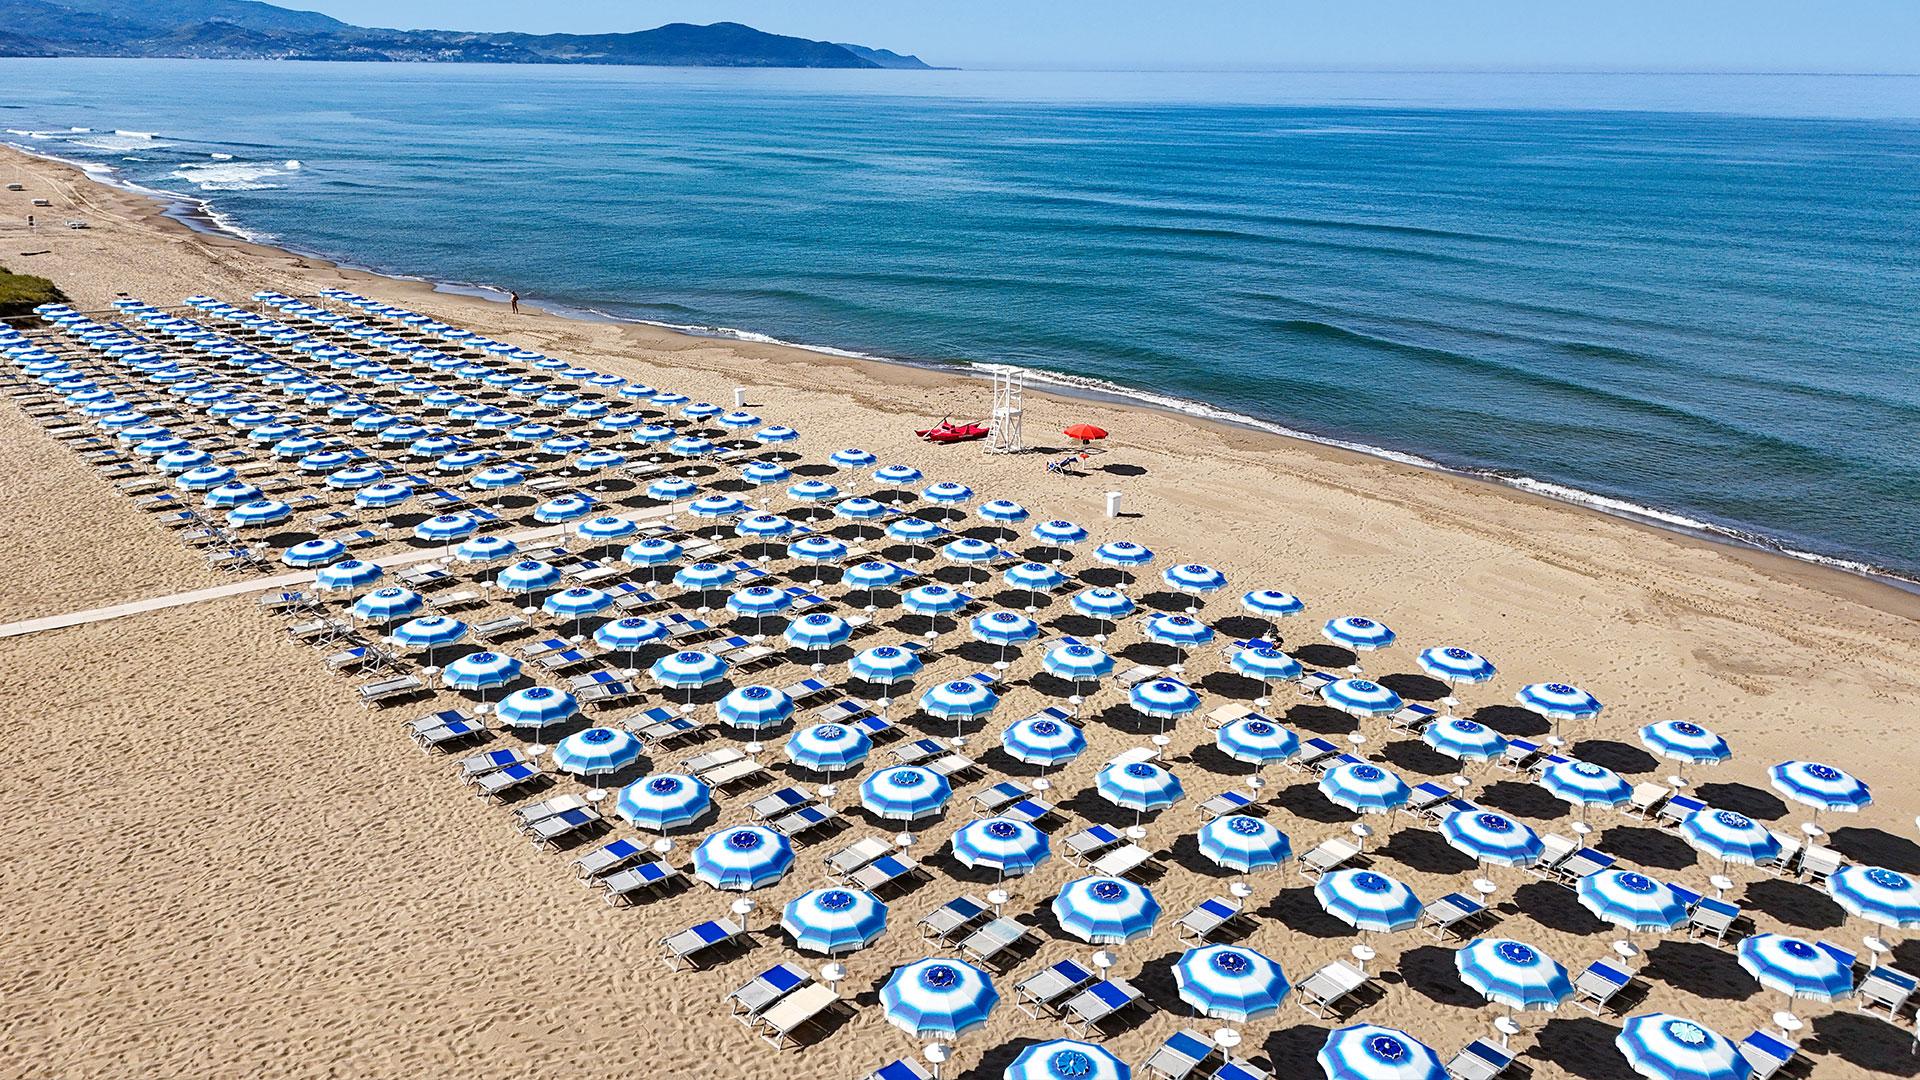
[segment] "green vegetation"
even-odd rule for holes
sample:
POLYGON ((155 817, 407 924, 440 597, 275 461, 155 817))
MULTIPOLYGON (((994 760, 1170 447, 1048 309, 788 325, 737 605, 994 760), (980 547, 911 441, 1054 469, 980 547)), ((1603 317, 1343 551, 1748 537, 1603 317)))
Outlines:
POLYGON ((45 278, 32 275, 15 274, 0 266, 0 318, 30 315, 33 308, 42 304, 63 301, 67 299, 53 282, 45 278))

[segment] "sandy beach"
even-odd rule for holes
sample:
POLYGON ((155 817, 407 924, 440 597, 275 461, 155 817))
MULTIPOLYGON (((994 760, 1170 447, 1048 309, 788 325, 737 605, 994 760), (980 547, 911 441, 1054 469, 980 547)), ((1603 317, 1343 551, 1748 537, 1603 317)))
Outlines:
MULTIPOLYGON (((0 872, 0 1076, 652 1075, 854 1078, 919 1046, 883 1019, 875 994, 894 967, 928 954, 913 922, 957 894, 993 887, 955 865, 944 843, 967 814, 951 808, 911 848, 932 878, 892 900, 888 935, 846 960, 851 1008, 798 1049, 774 1051, 727 1018, 722 996, 780 960, 819 966, 783 943, 779 906, 823 882, 819 860, 843 842, 892 831, 839 799, 851 827, 800 848, 796 871, 756 897, 751 946, 700 972, 669 973, 657 957, 660 937, 725 912, 732 896, 698 885, 631 909, 610 909, 576 882, 565 855, 538 852, 458 782, 451 759, 423 756, 399 731, 404 719, 464 702, 453 693, 373 712, 247 597, 0 640, 0 723, 10 751, 0 810, 15 829, 0 872)), ((1223 570, 1234 587, 1203 614, 1230 627, 1240 589, 1282 587, 1308 602, 1286 643, 1324 650, 1315 628, 1334 615, 1372 615, 1393 625, 1401 644, 1363 659, 1368 673, 1415 700, 1445 693, 1412 662, 1420 647, 1460 643, 1501 665, 1497 682, 1460 692, 1464 708, 1510 735, 1541 736, 1546 723, 1511 705, 1520 684, 1568 679, 1609 703, 1598 721, 1568 727, 1572 751, 1641 782, 1673 772, 1634 739, 1641 724, 1679 718, 1711 725, 1734 746, 1732 761, 1695 772, 1699 797, 1791 832, 1811 815, 1768 789, 1769 765, 1814 757, 1872 782, 1877 801, 1857 816, 1826 815, 1833 846, 1851 860, 1920 872, 1905 730, 1920 713, 1920 595, 1780 557, 1715 545, 1495 486, 1169 413, 1027 392, 1028 438, 1059 454, 1065 425, 1088 421, 1115 434, 1082 476, 1049 473, 1046 452, 1001 457, 913 438, 931 420, 980 414, 986 385, 940 372, 524 311, 185 228, 144 197, 96 184, 72 168, 0 150, 0 169, 27 189, 0 192, 0 265, 52 278, 85 311, 127 295, 166 305, 200 292, 238 303, 259 290, 351 289, 498 338, 717 403, 744 386, 754 411, 800 430, 808 462, 851 444, 1091 529, 1223 570), (32 198, 49 198, 36 233, 22 227, 32 198), (1103 519, 1106 492, 1121 491, 1126 518, 1103 519)), ((12 483, 0 513, 0 624, 227 582, 19 412, 0 400, 0 459, 12 483)), ((1120 949, 1118 966, 1156 1005, 1102 1043, 1136 1066, 1178 1028, 1213 1029, 1180 1004, 1167 968, 1181 951, 1170 923, 1231 879, 1195 852, 1196 803, 1244 780, 1195 716, 1179 724, 1167 756, 1189 798, 1150 820, 1149 840, 1169 867, 1150 887, 1168 914, 1155 936, 1120 949)), ((1414 931, 1373 937, 1378 994, 1357 1019, 1403 1028, 1450 1056, 1498 1015, 1454 975, 1451 946, 1414 931)), ((1645 1010, 1691 1015, 1737 1040, 1783 1006, 1713 943, 1642 933, 1645 1010)), ((1010 910, 1039 928, 1039 948, 996 979, 1005 1000, 986 1027, 959 1040, 956 1076, 995 1078, 1022 1045, 1063 1031, 1012 1008, 1012 983, 1045 964, 1091 951, 1057 931, 1046 905, 1080 870, 1059 856, 1010 886, 1010 910)), ((1279 960, 1296 980, 1357 943, 1293 871, 1253 877, 1255 922, 1241 941, 1279 960)), ((1554 885, 1496 868, 1499 935, 1535 943, 1576 972, 1621 937, 1554 885)), ((1920 1075, 1911 1032, 1841 1005, 1797 1002, 1813 1076, 1920 1075)), ((1727 872, 1754 927, 1858 947, 1869 928, 1812 887, 1737 865, 1727 872)), ((1537 1077, 1629 1078, 1607 1021, 1566 1006, 1549 1022, 1523 1016, 1522 1059, 1537 1077)), ((1093 703, 1089 752, 1052 778, 1071 825, 1133 822, 1091 794, 1095 770, 1149 732, 1109 688, 1093 703)), ((1600 810, 1594 839, 1625 862, 1698 890, 1719 870, 1669 830, 1600 810)), ((1374 864, 1432 899, 1476 876, 1472 862, 1403 820, 1374 864)), ((1312 1058, 1332 1026, 1292 1006, 1246 1025, 1243 1051, 1282 1076, 1319 1075, 1312 1058)), ((1267 815, 1303 852, 1355 820, 1321 798, 1305 774, 1268 768, 1267 815)), ((1473 795, 1541 830, 1565 830, 1565 808, 1525 782, 1481 765, 1473 795)), ((1413 782, 1454 775, 1457 764, 1368 721, 1369 752, 1413 782)), ((1215 647, 1188 665, 1209 707, 1248 696, 1215 647)), ((1019 677, 975 744, 1052 700, 1019 677)), ((1300 703, 1284 718, 1299 734, 1338 737, 1360 725, 1329 709, 1300 703)), ((918 686, 992 660, 975 647, 946 649, 918 686)), ((1165 663, 1167 653, 1126 629, 1114 639, 1126 660, 1165 663)), ((957 797, 1023 769, 994 752, 957 797)), ((1920 972, 1920 945, 1894 935, 1897 963, 1920 972)), ((723 799, 721 822, 745 821, 746 796, 723 799)), ((788 663, 765 681, 789 682, 805 669, 788 663)))

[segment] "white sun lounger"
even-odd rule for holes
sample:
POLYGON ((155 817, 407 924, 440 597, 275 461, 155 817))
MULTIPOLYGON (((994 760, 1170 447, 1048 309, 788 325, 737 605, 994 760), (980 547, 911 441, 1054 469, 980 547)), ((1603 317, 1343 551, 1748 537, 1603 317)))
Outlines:
POLYGON ((839 1002, 839 997, 833 989, 821 984, 810 984, 781 999, 758 1017, 755 1026, 764 1041, 780 1050, 794 1044, 795 1034, 807 1025, 816 1021, 839 1002))
POLYGON ((1071 960, 1062 960, 1016 983, 1016 1005, 1029 1015, 1039 1019, 1043 1013, 1056 1013, 1059 1003, 1095 982, 1095 976, 1071 960))
POLYGON ((1325 841, 1300 857, 1300 867, 1302 875, 1314 880, 1342 866, 1361 855, 1360 847, 1344 838, 1334 837, 1325 841))
POLYGON ((1341 960, 1336 960, 1320 968, 1299 984, 1295 991, 1302 1008, 1316 1016, 1324 1019, 1331 1016, 1338 1002, 1367 983, 1370 979, 1365 973, 1341 960))

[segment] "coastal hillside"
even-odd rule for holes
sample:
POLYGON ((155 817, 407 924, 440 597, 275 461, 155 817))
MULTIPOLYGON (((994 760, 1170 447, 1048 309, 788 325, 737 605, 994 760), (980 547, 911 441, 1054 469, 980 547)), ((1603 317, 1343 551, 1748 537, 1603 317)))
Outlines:
POLYGON ((638 32, 590 35, 483 33, 443 30, 396 30, 356 26, 316 13, 239 0, 0 0, 0 56, 74 56, 423 62, 548 63, 668 66, 887 69, 929 69, 919 58, 887 50, 771 34, 738 23, 670 24, 638 32))

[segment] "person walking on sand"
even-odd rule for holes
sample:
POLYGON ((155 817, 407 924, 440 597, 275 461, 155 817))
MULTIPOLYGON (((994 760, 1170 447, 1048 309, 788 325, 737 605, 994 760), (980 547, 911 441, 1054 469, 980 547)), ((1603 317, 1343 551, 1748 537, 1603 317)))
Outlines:
POLYGON ((519 314, 519 305, 520 297, 516 291, 510 291, 510 312, 514 314, 519 314))

